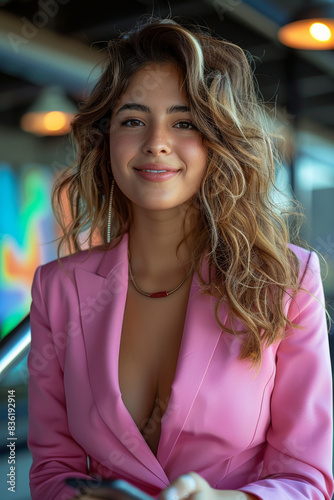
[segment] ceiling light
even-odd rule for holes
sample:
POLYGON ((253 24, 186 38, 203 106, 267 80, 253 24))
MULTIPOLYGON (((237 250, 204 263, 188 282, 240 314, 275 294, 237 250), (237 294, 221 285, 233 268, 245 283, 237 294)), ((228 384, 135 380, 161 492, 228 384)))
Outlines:
POLYGON ((326 42, 331 39, 332 33, 329 27, 325 24, 318 22, 314 22, 311 26, 309 30, 312 36, 317 40, 322 42, 326 42))
POLYGON ((77 110, 71 101, 67 97, 61 88, 55 87, 46 87, 36 101, 23 116, 20 123, 22 129, 28 132, 38 135, 65 135, 70 129, 70 124, 77 110))
POLYGON ((279 40, 284 44, 290 47, 298 49, 319 50, 328 50, 334 48, 334 4, 322 3, 308 6, 305 7, 297 13, 292 21, 279 29, 278 36, 279 40))

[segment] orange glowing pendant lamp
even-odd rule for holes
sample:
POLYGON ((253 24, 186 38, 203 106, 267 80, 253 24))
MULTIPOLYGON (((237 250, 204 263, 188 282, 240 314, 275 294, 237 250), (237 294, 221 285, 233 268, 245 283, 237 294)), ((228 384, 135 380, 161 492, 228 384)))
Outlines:
POLYGON ((77 109, 60 87, 46 87, 42 92, 36 101, 22 117, 20 123, 22 130, 42 136, 59 135, 64 135, 69 131, 71 122, 77 109))
POLYGON ((314 50, 329 50, 334 48, 334 2, 320 3, 310 3, 306 4, 301 10, 297 12, 294 18, 291 22, 281 27, 278 33, 278 37, 281 42, 287 46, 297 49, 314 50))

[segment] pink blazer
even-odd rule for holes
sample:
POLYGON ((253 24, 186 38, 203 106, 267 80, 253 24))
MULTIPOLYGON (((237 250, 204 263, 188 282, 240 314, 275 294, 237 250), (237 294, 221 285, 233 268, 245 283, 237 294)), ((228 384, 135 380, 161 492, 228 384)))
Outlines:
MULTIPOLYGON (((303 329, 289 329, 289 337, 265 349, 261 369, 257 375, 248 361, 237 360, 240 350, 239 340, 219 328, 214 318, 214 299, 199 295, 198 275, 193 277, 180 351, 169 403, 161 423, 161 437, 156 457, 151 451, 122 402, 118 379, 118 360, 121 331, 128 284, 127 234, 117 247, 106 252, 94 251, 87 260, 87 250, 61 260, 69 276, 64 274, 56 260, 37 268, 32 287, 31 323, 32 341, 28 362, 30 374, 29 385, 29 447, 33 457, 30 479, 33 500, 66 500, 75 494, 72 489, 64 485, 64 479, 69 476, 88 477, 93 474, 104 477, 121 477, 154 496, 182 473, 195 470, 216 489, 238 489, 255 495, 262 500, 330 500, 333 493, 332 464, 332 384, 327 329, 323 306, 324 300, 317 255, 291 245, 302 262, 303 286, 315 296, 301 291, 294 301, 286 295, 284 307, 291 321, 299 323, 303 329)), ((227 305, 220 313, 223 323, 227 321, 228 309, 227 305)))

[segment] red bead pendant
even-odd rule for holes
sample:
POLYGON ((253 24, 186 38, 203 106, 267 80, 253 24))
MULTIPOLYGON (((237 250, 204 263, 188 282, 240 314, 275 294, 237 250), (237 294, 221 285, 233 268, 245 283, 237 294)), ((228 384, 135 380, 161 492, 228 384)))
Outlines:
POLYGON ((168 296, 168 292, 166 291, 160 291, 162 292, 158 292, 150 294, 150 298, 157 298, 164 297, 168 296))

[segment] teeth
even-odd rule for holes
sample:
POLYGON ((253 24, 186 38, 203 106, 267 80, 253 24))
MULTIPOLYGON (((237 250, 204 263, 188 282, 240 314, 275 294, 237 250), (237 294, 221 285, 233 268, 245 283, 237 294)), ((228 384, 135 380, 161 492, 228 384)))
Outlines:
POLYGON ((146 169, 142 171, 144 171, 154 173, 158 173, 167 172, 167 170, 150 170, 146 169))

